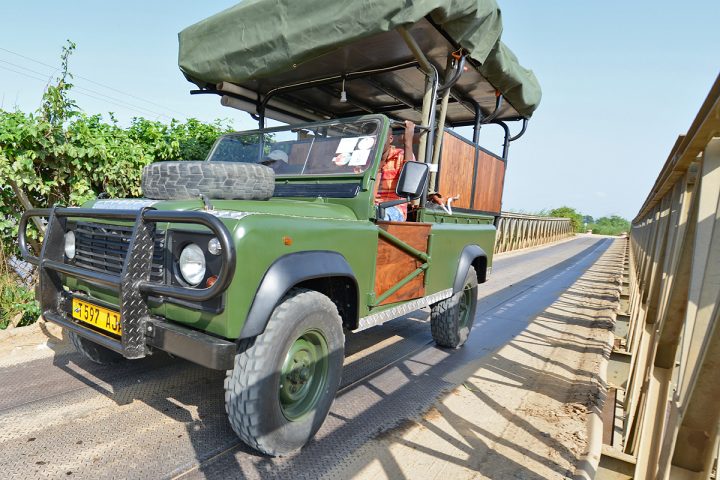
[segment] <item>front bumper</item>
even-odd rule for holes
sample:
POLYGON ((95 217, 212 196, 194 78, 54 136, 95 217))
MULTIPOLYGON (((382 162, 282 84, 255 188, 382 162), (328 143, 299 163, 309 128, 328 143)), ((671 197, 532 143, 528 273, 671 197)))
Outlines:
POLYGON ((39 301, 43 317, 130 359, 146 357, 152 347, 160 349, 211 368, 231 369, 235 351, 235 343, 182 327, 150 315, 147 296, 173 298, 193 302, 200 302, 220 296, 232 281, 235 265, 235 248, 229 231, 218 218, 205 212, 185 211, 160 211, 148 208, 140 210, 110 210, 55 207, 51 209, 30 210, 23 215, 19 227, 19 245, 25 259, 39 267, 39 301), (175 286, 150 281, 155 225, 159 222, 202 225, 209 229, 221 243, 223 262, 216 282, 210 287, 201 289, 175 286), (68 218, 89 218, 103 220, 134 221, 133 232, 120 276, 112 275, 68 264, 64 260, 64 240, 68 218), (65 305, 70 293, 64 289, 63 276, 75 277, 90 284, 118 291, 122 335, 119 340, 96 332, 77 323, 67 315, 65 305), (33 216, 48 217, 42 250, 39 257, 32 256, 27 247, 27 221, 33 216))
MULTIPOLYGON (((229 370, 233 368, 237 345, 235 343, 193 330, 178 325, 156 317, 149 317, 145 325, 145 346, 155 348, 188 360, 208 368, 219 370, 229 370)), ((124 354, 121 342, 85 327, 71 319, 63 313, 45 312, 43 317, 80 336, 119 353, 124 354)))

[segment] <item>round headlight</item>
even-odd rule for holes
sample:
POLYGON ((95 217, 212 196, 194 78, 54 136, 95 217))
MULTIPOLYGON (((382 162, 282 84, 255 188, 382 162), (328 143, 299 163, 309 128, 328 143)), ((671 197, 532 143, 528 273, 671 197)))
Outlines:
POLYGON ((191 243, 182 249, 179 259, 179 266, 180 272, 184 280, 189 284, 193 286, 199 285, 205 276, 206 268, 206 262, 204 253, 198 245, 191 243))
POLYGON ((75 235, 73 231, 67 231, 64 236, 64 250, 66 257, 70 260, 74 259, 76 252, 76 248, 75 235))
POLYGON ((213 255, 220 255, 221 251, 222 251, 222 247, 219 240, 218 239, 214 237, 208 243, 208 251, 213 255))

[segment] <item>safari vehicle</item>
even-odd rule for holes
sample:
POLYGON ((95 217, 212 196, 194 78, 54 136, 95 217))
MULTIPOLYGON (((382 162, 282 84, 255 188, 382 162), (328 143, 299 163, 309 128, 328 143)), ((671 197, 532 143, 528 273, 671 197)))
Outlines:
POLYGON ((45 318, 64 327, 80 353, 98 364, 141 358, 159 349, 213 369, 226 370, 226 408, 232 428, 250 447, 275 456, 302 447, 324 422, 341 379, 345 334, 373 327, 418 309, 429 306, 431 333, 438 345, 452 349, 462 346, 472 329, 479 283, 486 281, 491 270, 496 218, 500 211, 508 145, 522 134, 541 96, 536 80, 500 41, 500 13, 493 0, 423 1, 424 9, 403 1, 339 2, 260 0, 242 3, 180 32, 180 69, 198 88, 191 93, 220 95, 221 104, 250 112, 259 123, 259 129, 220 137, 205 162, 162 162, 145 167, 142 199, 97 199, 77 208, 54 208, 26 212, 22 220, 19 243, 26 259, 39 266, 39 300, 45 318), (407 222, 379 221, 387 204, 376 204, 373 192, 388 131, 407 119, 419 125, 414 161, 404 163, 396 193, 409 204, 407 222), (42 251, 35 257, 27 249, 26 225, 33 215, 48 218, 42 251), (501 156, 478 146, 480 127, 493 122, 506 132, 501 156), (473 140, 466 140, 447 127, 474 126, 473 140), (266 157, 287 163, 283 171, 276 171, 262 164, 266 157), (512 137, 507 121, 522 121, 520 133, 512 137), (267 117, 289 125, 266 129, 267 117))

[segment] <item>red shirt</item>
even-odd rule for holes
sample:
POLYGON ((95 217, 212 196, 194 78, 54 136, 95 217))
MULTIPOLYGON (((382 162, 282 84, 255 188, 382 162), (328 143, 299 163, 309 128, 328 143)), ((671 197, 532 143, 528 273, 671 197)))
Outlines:
MULTIPOLYGON (((404 150, 393 146, 391 146, 388 154, 387 159, 381 167, 380 176, 380 183, 378 191, 378 196, 381 202, 396 200, 401 199, 395 192, 401 169, 405 162, 404 155, 404 150)), ((407 203, 395 206, 402 212, 404 217, 407 218, 407 203)))

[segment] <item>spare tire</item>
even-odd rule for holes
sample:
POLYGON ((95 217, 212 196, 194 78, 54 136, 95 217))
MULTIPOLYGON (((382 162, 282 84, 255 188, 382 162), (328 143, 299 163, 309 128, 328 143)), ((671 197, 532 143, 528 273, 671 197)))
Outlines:
POLYGON ((233 162, 179 161, 167 161, 150 164, 144 168, 142 176, 142 191, 145 198, 160 200, 173 200, 196 199, 203 195, 213 199, 268 200, 274 193, 274 171, 267 166, 256 164, 233 162))

